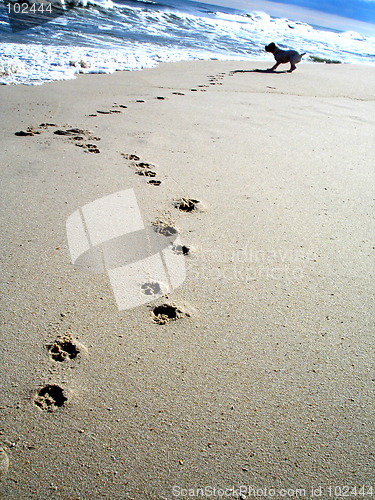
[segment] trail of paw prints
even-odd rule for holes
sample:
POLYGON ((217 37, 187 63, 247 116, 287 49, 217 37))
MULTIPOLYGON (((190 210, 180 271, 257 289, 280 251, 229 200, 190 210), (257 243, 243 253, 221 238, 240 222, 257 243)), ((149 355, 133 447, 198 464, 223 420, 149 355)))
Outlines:
POLYGON ((30 126, 25 129, 27 130, 22 130, 15 132, 16 137, 17 136, 33 136, 41 134, 43 129, 47 129, 50 127, 57 127, 57 125, 53 123, 42 123, 38 126, 30 126))
POLYGON ((120 153, 125 159, 130 161, 129 168, 135 169, 135 174, 146 178, 148 184, 155 186, 160 186, 162 183, 162 181, 155 178, 157 174, 155 170, 155 165, 148 163, 140 161, 140 157, 138 155, 134 154, 120 153))
MULTIPOLYGON (((197 86, 190 89, 191 92, 199 92, 197 91, 205 92, 212 86, 219 85, 223 85, 222 81, 226 75, 226 73, 222 72, 215 75, 208 75, 207 78, 208 79, 206 83, 204 83, 197 85, 197 86)), ((175 91, 171 93, 174 95, 178 95, 182 96, 185 95, 183 92, 175 91)))
MULTIPOLYGON (((154 231, 166 237, 172 237, 177 235, 178 231, 173 221, 169 218, 162 218, 158 217, 152 224, 154 231)), ((173 244, 171 248, 172 252, 177 255, 182 255, 186 256, 190 254, 191 248, 185 245, 179 244, 173 244)))
MULTIPOLYGON (((190 313, 184 310, 184 308, 168 301, 168 295, 164 295, 162 298, 165 302, 155 306, 151 306, 151 319, 153 323, 160 325, 165 325, 172 321, 176 321, 186 317, 190 317, 190 313)), ((171 240, 175 240, 178 235, 178 231, 172 219, 164 214, 164 217, 157 218, 152 224, 154 231, 171 240)), ((160 296, 163 292, 161 284, 156 282, 148 282, 141 285, 141 293, 149 295, 156 295, 160 296)), ((170 247, 171 252, 177 256, 189 256, 191 249, 187 246, 179 243, 175 244, 172 243, 170 247)))
MULTIPOLYGON (((175 321, 179 320, 185 316, 190 317, 190 313, 185 311, 179 306, 172 303, 166 302, 162 304, 154 307, 151 312, 151 318, 153 322, 159 325, 165 325, 172 321, 175 321)), ((152 224, 155 231, 167 237, 173 237, 177 235, 178 231, 173 221, 169 218, 158 218, 152 224)), ((185 213, 190 213, 203 210, 200 200, 184 197, 173 202, 174 208, 185 213)), ((171 249, 172 253, 178 256, 189 256, 191 253, 191 247, 177 243, 171 245, 171 249)), ((169 296, 165 296, 166 300, 169 296)))
POLYGON ((207 83, 203 84, 197 85, 197 88, 193 88, 189 90, 195 92, 199 91, 198 90, 202 92, 206 92, 208 87, 218 85, 222 85, 222 81, 226 73, 219 73, 216 75, 208 75, 208 79, 207 83))
MULTIPOLYGON (((66 368, 72 368, 78 361, 87 357, 88 352, 85 346, 79 342, 69 333, 56 335, 53 341, 46 343, 45 347, 52 365, 50 371, 55 377, 66 368)), ((63 387, 55 382, 49 382, 39 387, 34 395, 34 405, 40 410, 44 412, 53 412, 65 406, 68 401, 68 397, 63 387)), ((66 314, 62 313, 57 327, 61 329, 61 321, 66 321, 66 314)))
MULTIPOLYGON (((123 110, 128 108, 128 105, 117 103, 115 102, 110 109, 98 109, 94 112, 87 115, 89 117, 96 117, 102 115, 118 114, 122 113, 123 110)), ((140 98, 135 100, 135 103, 146 103, 145 99, 140 98)), ((168 99, 164 96, 156 96, 155 99, 160 100, 165 100, 168 99)))
POLYGON ((223 73, 219 73, 215 75, 209 75, 208 78, 208 82, 210 86, 217 85, 222 85, 222 81, 224 77, 227 74, 223 73))
MULTIPOLYGON (((166 96, 162 96, 158 95, 160 96, 156 96, 151 99, 155 99, 160 101, 167 100, 167 97, 166 96)), ((146 102, 145 99, 138 99, 134 102, 139 103, 144 103, 146 102)))
POLYGON ((100 151, 97 145, 93 143, 84 141, 99 141, 101 138, 94 136, 92 132, 88 130, 76 128, 67 128, 63 129, 59 129, 54 131, 54 135, 63 136, 69 139, 78 147, 83 148, 86 152, 98 154, 100 151))
MULTIPOLYGON (((161 184, 161 181, 150 177, 155 177, 156 173, 154 169, 154 165, 140 161, 140 157, 138 155, 129 153, 120 153, 126 160, 130 161, 129 168, 135 169, 135 173, 139 175, 150 179, 146 183, 157 186, 161 184)), ((203 212, 205 209, 200 200, 186 197, 179 198, 173 202, 173 207, 179 211, 184 213, 203 212)), ((172 236, 177 234, 178 232, 174 225, 170 220, 166 221, 162 219, 157 219, 153 224, 154 230, 165 236, 172 236)), ((190 254, 190 248, 184 245, 174 245, 172 251, 178 255, 184 255, 186 256, 190 254)))
MULTIPOLYGON (((121 113, 123 109, 128 108, 128 105, 123 104, 113 103, 112 108, 106 109, 101 109, 87 115, 89 117, 96 117, 99 115, 108 115, 116 113, 121 113), (119 107, 121 109, 115 109, 119 107)), ((168 97, 164 95, 159 95, 147 98, 138 98, 133 101, 133 104, 140 104, 150 102, 153 100, 164 101, 168 100, 168 97)), ((170 94, 178 96, 184 96, 186 93, 179 91, 174 91, 170 94)), ((197 93, 198 89, 193 88, 189 90, 197 93)), ((200 85, 197 87, 206 87, 209 85, 200 85)), ((206 91, 201 89, 199 90, 206 91)))
MULTIPOLYGON (((154 324, 165 325, 170 322, 179 320, 184 317, 190 317, 190 313, 184 311, 182 307, 172 303, 164 302, 166 303, 153 307, 151 314, 151 318, 154 324)), ((155 165, 141 160, 140 156, 134 153, 121 153, 122 157, 129 162, 128 166, 135 170, 135 174, 144 177, 148 179, 147 183, 153 185, 160 185, 162 182, 154 178, 156 176, 155 165)), ((157 219, 151 224, 156 232, 168 238, 174 239, 178 235, 178 231, 173 221, 167 217, 157 219)), ((202 211, 202 206, 201 201, 193 198, 183 197, 173 202, 173 206, 181 212, 188 213, 192 213, 198 211, 202 211)), ((157 281, 149 280, 141 284, 139 292, 145 295, 159 297, 163 295, 164 300, 168 298, 163 289, 163 285, 157 281)), ((179 243, 170 245, 171 252, 177 256, 189 256, 191 253, 191 247, 179 243)), ((60 357, 60 347, 56 349, 56 342, 54 348, 56 355, 60 357)))
MULTIPOLYGON (((151 307, 151 321, 159 326, 163 326, 173 322, 182 320, 184 318, 190 318, 191 314, 182 307, 172 302, 167 301, 169 296, 164 294, 163 298, 165 302, 151 307)), ((171 219, 157 218, 152 224, 155 231, 168 238, 174 238, 178 235, 178 231, 171 219)), ((155 282, 143 283, 141 287, 141 292, 150 295, 159 295, 163 292, 159 283, 155 282)), ((191 248, 180 243, 175 243, 170 246, 171 252, 177 256, 187 257, 191 252, 191 248)))
POLYGON ((95 112, 88 115, 90 117, 95 117, 99 115, 119 114, 123 111, 122 110, 127 108, 128 106, 124 104, 117 103, 115 102, 110 109, 100 109, 95 112))
POLYGON ((94 143, 85 141, 98 141, 101 139, 93 135, 91 131, 83 129, 70 127, 68 124, 58 129, 58 125, 54 123, 42 123, 38 126, 31 126, 23 130, 15 132, 16 136, 22 137, 39 135, 51 127, 56 128, 53 133, 54 135, 67 138, 71 141, 78 147, 82 148, 85 152, 94 153, 100 153, 98 146, 94 143))
MULTIPOLYGON (((114 103, 111 108, 107 109, 99 109, 94 112, 87 115, 87 116, 92 117, 96 117, 99 115, 106 115, 120 113, 123 111, 121 110, 128 108, 128 105, 116 103, 114 103)), ((191 88, 190 90, 191 92, 206 91, 204 87, 208 87, 215 84, 222 85, 219 81, 224 77, 225 73, 220 73, 217 75, 209 75, 209 85, 198 85, 197 88, 191 88)), ((138 98, 133 101, 134 104, 140 104, 148 102, 151 100, 155 100, 162 101, 168 100, 168 97, 164 95, 157 95, 148 99, 144 98, 138 98)), ((172 95, 180 96, 184 96, 185 93, 177 90, 172 92, 172 95)))

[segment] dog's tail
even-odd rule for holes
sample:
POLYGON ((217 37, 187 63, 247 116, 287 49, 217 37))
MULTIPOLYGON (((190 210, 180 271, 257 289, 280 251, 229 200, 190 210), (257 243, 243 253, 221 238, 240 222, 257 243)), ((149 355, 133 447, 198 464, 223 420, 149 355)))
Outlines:
POLYGON ((307 54, 305 53, 300 54, 301 57, 307 54))

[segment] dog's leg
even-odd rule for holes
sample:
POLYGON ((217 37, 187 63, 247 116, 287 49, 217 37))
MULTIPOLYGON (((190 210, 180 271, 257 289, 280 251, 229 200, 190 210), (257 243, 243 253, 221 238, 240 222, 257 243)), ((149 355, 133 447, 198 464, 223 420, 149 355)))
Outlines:
POLYGON ((268 69, 268 71, 273 71, 282 63, 277 62, 273 67, 268 69))
POLYGON ((288 72, 292 72, 296 69, 296 65, 292 63, 291 62, 291 66, 289 70, 288 71, 288 72))

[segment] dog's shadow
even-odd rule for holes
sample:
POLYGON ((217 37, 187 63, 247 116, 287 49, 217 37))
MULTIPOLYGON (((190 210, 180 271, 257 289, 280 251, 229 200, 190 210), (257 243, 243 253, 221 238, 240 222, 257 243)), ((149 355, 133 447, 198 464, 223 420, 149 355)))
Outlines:
POLYGON ((231 74, 240 73, 262 73, 277 74, 281 74, 290 73, 290 71, 288 70, 279 71, 268 69, 262 69, 244 70, 240 69, 238 70, 234 70, 230 72, 231 74))

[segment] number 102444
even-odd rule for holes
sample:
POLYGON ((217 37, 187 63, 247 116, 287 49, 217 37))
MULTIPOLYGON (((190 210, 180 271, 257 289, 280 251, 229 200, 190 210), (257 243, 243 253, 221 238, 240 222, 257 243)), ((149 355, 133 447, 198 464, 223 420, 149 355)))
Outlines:
POLYGON ((347 497, 351 498, 355 497, 359 498, 361 497, 365 498, 366 496, 371 497, 374 495, 372 486, 364 486, 359 487, 355 486, 344 486, 328 486, 328 492, 330 497, 347 497))
POLYGON ((10 1, 7 5, 7 10, 9 14, 13 13, 18 14, 27 14, 48 13, 52 13, 52 3, 34 3, 30 4, 25 2, 24 3, 16 2, 14 3, 10 1))

